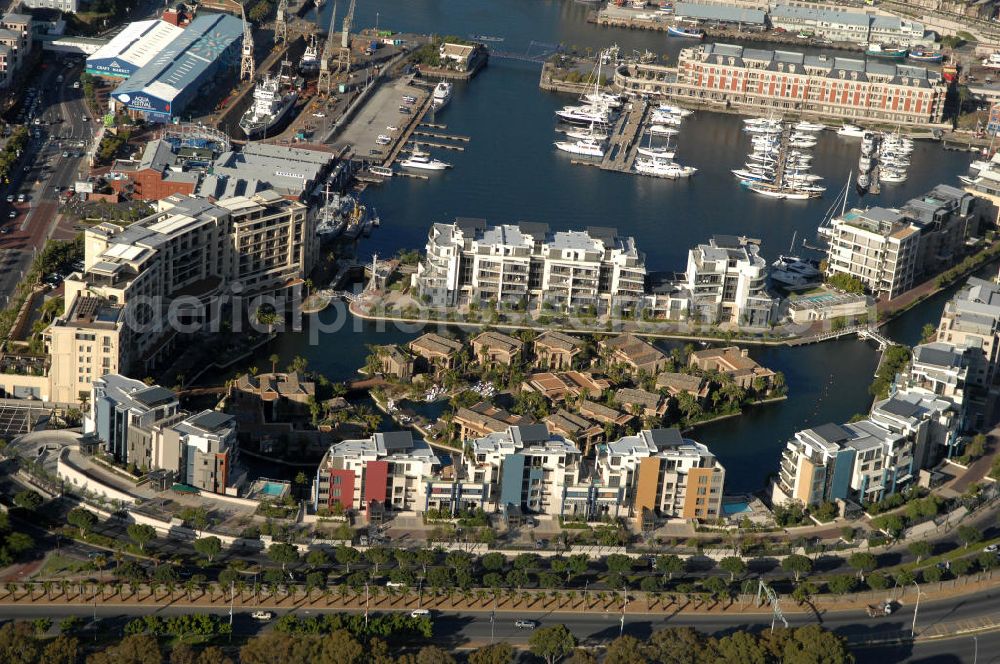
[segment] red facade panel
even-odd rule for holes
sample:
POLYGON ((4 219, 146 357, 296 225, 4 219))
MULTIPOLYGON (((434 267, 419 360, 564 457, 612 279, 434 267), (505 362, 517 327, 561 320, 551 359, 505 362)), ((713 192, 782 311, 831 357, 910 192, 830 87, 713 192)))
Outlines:
POLYGON ((388 461, 370 461, 366 464, 365 471, 365 476, 363 502, 366 510, 372 499, 385 503, 387 495, 388 461))
POLYGON ((331 470, 329 482, 328 501, 327 506, 331 508, 333 504, 338 502, 346 509, 355 509, 360 507, 353 504, 353 499, 355 487, 355 474, 353 470, 331 470))

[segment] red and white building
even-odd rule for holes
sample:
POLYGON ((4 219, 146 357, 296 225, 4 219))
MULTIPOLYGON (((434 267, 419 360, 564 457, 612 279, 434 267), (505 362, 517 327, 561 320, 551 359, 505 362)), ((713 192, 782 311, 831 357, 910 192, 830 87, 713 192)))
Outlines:
POLYGON ((900 63, 747 48, 729 44, 705 44, 680 51, 676 68, 655 65, 629 64, 621 66, 615 73, 615 85, 626 92, 664 96, 681 103, 685 101, 757 114, 807 115, 857 122, 885 122, 900 125, 921 125, 936 124, 942 121, 948 84, 937 71, 900 63))

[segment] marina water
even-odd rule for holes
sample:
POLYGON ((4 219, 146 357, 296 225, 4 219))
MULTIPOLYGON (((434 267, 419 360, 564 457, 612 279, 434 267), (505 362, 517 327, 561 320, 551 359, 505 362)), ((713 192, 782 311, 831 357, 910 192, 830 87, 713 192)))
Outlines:
MULTIPOLYGON (((772 201, 744 191, 729 171, 743 164, 750 143, 738 116, 700 112, 683 122, 677 161, 698 167, 698 173, 688 180, 668 181, 574 165, 554 148, 554 111, 574 98, 543 92, 538 87, 540 64, 494 57, 487 68, 469 83, 456 83, 453 100, 433 121, 447 125, 447 133, 471 136, 465 151, 438 154, 456 167, 427 181, 398 178, 364 193, 364 201, 376 207, 383 223, 359 248, 359 258, 390 257, 400 249, 423 248, 430 223, 451 221, 455 216, 483 217, 494 223, 540 221, 562 230, 608 225, 635 237, 650 270, 683 270, 688 249, 713 234, 740 234, 761 239, 763 256, 770 261, 789 250, 793 238, 814 240, 817 227, 858 161, 860 142, 823 131, 814 153, 814 170, 829 188, 824 198, 807 201, 772 201)), ((691 436, 708 445, 727 468, 727 493, 761 490, 768 474, 776 470, 781 449, 795 430, 828 422, 843 422, 871 406, 867 388, 878 360, 873 347, 853 339, 803 347, 754 349, 751 354, 761 363, 787 375, 789 400, 748 410, 743 416, 698 427, 691 436)), ((682 43, 663 34, 601 28, 585 23, 588 6, 565 0, 407 0, 369 0, 358 5, 357 28, 378 24, 380 29, 453 35, 487 34, 504 37, 504 42, 490 47, 513 53, 532 53, 531 41, 598 50, 616 42, 624 53, 648 50, 674 59, 682 43)), ((309 366, 335 380, 352 379, 365 360, 366 344, 401 343, 416 335, 361 322, 349 322, 342 330, 323 336, 318 346, 308 344, 308 333, 284 335, 261 355, 278 352, 285 361, 297 354, 309 358, 309 366)), ((914 152, 907 182, 883 187, 882 195, 858 201, 852 196, 848 204, 896 206, 940 183, 957 184, 956 175, 966 172, 970 154, 943 150, 937 143, 919 141, 914 152)), ((937 320, 946 295, 927 301, 887 328, 891 336, 911 345, 919 340, 921 326, 937 320)), ((320 316, 327 321, 337 314, 329 309, 320 316)), ((322 10, 328 18, 333 3, 326 3, 322 10)))

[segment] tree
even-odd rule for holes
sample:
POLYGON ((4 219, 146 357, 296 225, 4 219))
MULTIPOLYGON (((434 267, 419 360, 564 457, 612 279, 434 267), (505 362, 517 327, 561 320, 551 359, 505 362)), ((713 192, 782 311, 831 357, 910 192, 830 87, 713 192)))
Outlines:
POLYGON ((390 551, 384 547, 380 546, 375 546, 370 548, 365 552, 365 556, 369 562, 374 566, 374 573, 377 577, 379 570, 379 566, 387 563, 392 558, 390 551))
POLYGON ((936 583, 941 581, 944 575, 944 571, 939 567, 933 566, 924 569, 922 572, 922 578, 925 583, 936 583))
POLYGON ((866 574, 876 569, 878 565, 878 561, 875 555, 867 552, 855 552, 848 557, 848 565, 857 570, 860 581, 864 582, 866 574))
POLYGON ((78 529, 80 535, 82 536, 91 530, 97 522, 96 516, 91 512, 83 508, 76 508, 67 513, 67 522, 78 529))
POLYGON ((919 564, 921 560, 931 554, 932 550, 932 547, 930 543, 924 540, 920 540, 910 543, 907 548, 909 552, 916 557, 916 562, 919 564))
POLYGON ((745 562, 740 557, 734 556, 728 556, 719 561, 719 567, 730 574, 730 582, 732 583, 737 575, 743 575, 746 571, 747 567, 745 562))
POLYGON ((508 643, 498 643, 482 647, 474 651, 469 655, 468 660, 469 664, 508 664, 512 661, 514 654, 513 648, 508 643))
POLYGON ((738 631, 723 637, 714 645, 719 657, 718 661, 745 664, 768 664, 769 660, 766 650, 755 636, 745 631, 738 631))
POLYGON ((627 555, 619 554, 612 554, 606 557, 605 563, 608 572, 614 574, 626 574, 632 571, 633 559, 627 555))
POLYGON ((268 359, 271 363, 272 373, 276 373, 277 369, 277 364, 280 360, 280 356, 276 353, 270 355, 268 359))
POLYGON ((23 490, 16 493, 13 500, 14 504, 20 508, 32 511, 40 507, 43 501, 41 496, 36 491, 30 490, 23 490))
POLYGON ((807 575, 811 573, 813 568, 812 560, 806 556, 799 554, 791 554, 782 560, 781 565, 782 569, 793 574, 796 583, 798 583, 802 574, 807 575))
POLYGON ((286 565, 298 562, 299 558, 298 550, 290 544, 280 542, 271 544, 267 551, 268 557, 273 561, 281 565, 283 573, 286 569, 286 565))
POLYGON ((982 541, 983 537, 983 532, 974 526, 962 525, 956 531, 959 538, 964 544, 965 548, 967 548, 972 544, 982 541))
POLYGON ((856 586, 857 581, 856 577, 849 575, 841 575, 830 578, 827 584, 830 591, 836 594, 845 594, 851 592, 856 586))
MULTIPOLYGON (((669 627, 657 630, 650 635, 646 649, 650 659, 663 662, 699 662, 704 652, 704 641, 700 633, 690 627, 669 627)), ((723 581, 717 577, 711 577, 719 581, 723 581)))
POLYGON ((340 545, 335 550, 334 554, 338 564, 345 566, 345 572, 349 574, 351 565, 356 563, 360 558, 360 554, 358 550, 351 547, 340 545))
POLYGON ((116 645, 110 647, 101 652, 90 655, 87 660, 87 664, 162 664, 162 654, 155 636, 148 634, 136 634, 127 636, 116 645))
POLYGON ((455 664, 456 660, 448 653, 437 646, 429 645, 422 648, 417 654, 415 660, 415 664, 455 664))
POLYGON ((686 568, 684 562, 679 556, 672 554, 661 555, 656 558, 655 569, 662 574, 667 575, 668 580, 672 580, 674 575, 681 572, 686 568))
POLYGON ((212 563, 217 555, 221 552, 222 546, 222 541, 217 537, 211 536, 196 539, 193 543, 194 550, 199 554, 207 559, 209 563, 212 563))
POLYGON ((39 648, 33 629, 27 622, 7 622, 0 629, 0 662, 7 664, 35 664, 38 656, 39 648))
POLYGON ((481 556, 480 563, 485 570, 492 571, 498 571, 502 570, 505 564, 505 556, 498 552, 491 552, 481 556))
POLYGON ((330 561, 326 552, 321 549, 311 549, 306 556, 306 561, 309 566, 313 568, 322 567, 328 565, 330 561))
POLYGON ((785 664, 848 664, 854 661, 845 641, 842 637, 815 624, 810 624, 790 631, 790 638, 785 641, 783 650, 780 654, 780 660, 785 664))
POLYGON ((547 627, 542 627, 534 630, 529 640, 529 647, 532 653, 541 658, 548 664, 554 664, 571 653, 577 645, 576 639, 563 624, 558 624, 547 627))
POLYGON ((47 644, 42 655, 41 661, 47 664, 77 664, 80 659, 80 648, 77 638, 60 635, 47 644))
POLYGON ((145 524, 134 523, 128 525, 127 530, 128 535, 139 547, 141 552, 144 552, 145 545, 156 538, 156 532, 153 527, 145 524))
POLYGON ((608 645, 604 661, 605 664, 645 664, 649 659, 646 654, 643 643, 637 639, 629 635, 625 635, 614 639, 608 645))

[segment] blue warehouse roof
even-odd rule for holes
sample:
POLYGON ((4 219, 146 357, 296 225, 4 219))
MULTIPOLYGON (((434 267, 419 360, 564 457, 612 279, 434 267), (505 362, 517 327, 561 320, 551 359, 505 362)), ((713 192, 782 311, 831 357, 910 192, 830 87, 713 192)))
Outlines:
POLYGON ((114 96, 124 103, 129 103, 121 96, 132 97, 137 94, 144 94, 169 103, 189 86, 198 83, 202 74, 218 60, 230 46, 242 38, 242 23, 238 18, 224 14, 199 14, 186 29, 154 58, 115 90, 114 96))
POLYGON ((677 2, 674 13, 678 18, 688 18, 700 20, 763 25, 765 21, 765 11, 720 5, 712 5, 688 2, 677 2))

